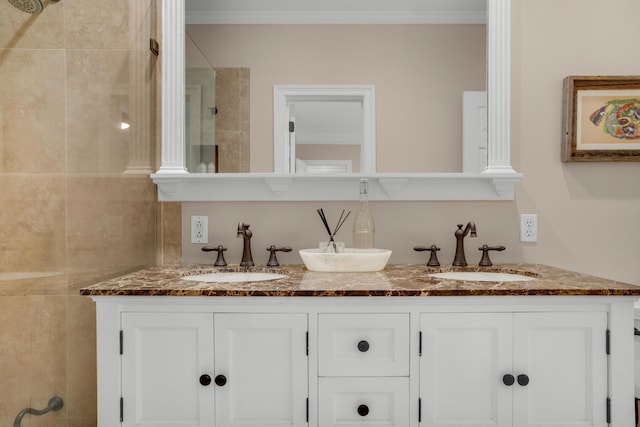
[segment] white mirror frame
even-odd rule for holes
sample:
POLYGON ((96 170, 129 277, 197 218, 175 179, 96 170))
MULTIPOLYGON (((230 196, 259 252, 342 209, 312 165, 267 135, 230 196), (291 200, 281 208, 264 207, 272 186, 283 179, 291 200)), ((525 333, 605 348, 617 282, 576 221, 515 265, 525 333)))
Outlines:
POLYGON ((374 173, 328 174, 241 173, 205 174, 199 173, 189 174, 185 167, 185 0, 162 0, 162 47, 161 51, 162 73, 162 149, 160 170, 150 176, 158 186, 158 200, 164 201, 290 201, 356 200, 358 196, 358 182, 363 177, 369 178, 370 200, 514 200, 514 186, 523 177, 513 169, 510 163, 510 96, 511 0, 487 0, 487 40, 488 154, 488 167, 481 173, 374 173))

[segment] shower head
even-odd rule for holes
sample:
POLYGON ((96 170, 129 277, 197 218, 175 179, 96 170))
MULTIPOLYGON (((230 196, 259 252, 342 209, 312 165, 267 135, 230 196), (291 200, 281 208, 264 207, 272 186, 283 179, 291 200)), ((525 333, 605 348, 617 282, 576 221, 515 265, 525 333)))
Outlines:
POLYGON ((43 5, 41 0, 9 0, 10 4, 24 12, 33 14, 37 14, 41 13, 43 9, 43 5))
MULTIPOLYGON (((10 4, 24 12, 32 14, 40 14, 43 10, 43 4, 42 0, 8 0, 10 4)), ((56 2, 60 0, 51 0, 51 2, 56 2)))

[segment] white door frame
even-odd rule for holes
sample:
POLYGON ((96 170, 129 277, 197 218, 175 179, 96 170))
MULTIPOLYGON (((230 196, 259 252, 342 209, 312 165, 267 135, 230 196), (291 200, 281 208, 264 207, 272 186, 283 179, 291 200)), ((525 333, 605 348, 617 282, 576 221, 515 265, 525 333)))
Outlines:
POLYGON ((361 151, 361 173, 376 173, 375 90, 375 85, 274 85, 274 173, 287 173, 291 172, 289 165, 289 149, 288 104, 293 101, 355 101, 362 102, 363 110, 363 145, 361 151))

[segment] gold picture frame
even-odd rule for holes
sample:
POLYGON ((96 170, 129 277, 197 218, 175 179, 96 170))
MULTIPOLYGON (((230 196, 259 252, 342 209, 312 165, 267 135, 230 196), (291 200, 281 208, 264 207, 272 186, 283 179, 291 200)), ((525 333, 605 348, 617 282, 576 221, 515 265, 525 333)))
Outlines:
POLYGON ((563 88, 563 123, 562 162, 582 161, 590 162, 599 161, 640 161, 640 76, 569 76, 564 79, 563 88))

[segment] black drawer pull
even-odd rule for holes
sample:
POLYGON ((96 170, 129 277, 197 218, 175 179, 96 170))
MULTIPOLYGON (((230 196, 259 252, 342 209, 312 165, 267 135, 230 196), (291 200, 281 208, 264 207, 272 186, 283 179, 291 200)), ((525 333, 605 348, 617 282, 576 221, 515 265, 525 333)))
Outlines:
POLYGON ((369 409, 367 405, 366 405, 363 404, 358 406, 357 411, 360 416, 367 416, 369 413, 369 409))
POLYGON ((223 375, 219 375, 215 377, 215 384, 221 387, 225 385, 227 382, 227 378, 223 375))
POLYGON ((520 386, 526 386, 529 384, 529 380, 530 381, 528 376, 524 374, 520 374, 517 378, 517 381, 520 386))
POLYGON ((199 381, 201 385, 206 386, 210 385, 211 381, 211 377, 209 376, 210 375, 204 374, 200 376, 199 381))
POLYGON ((357 347, 360 352, 366 352, 368 351, 370 347, 369 343, 365 340, 362 340, 358 342, 357 347))
POLYGON ((502 381, 503 379, 503 384, 507 386, 511 386, 515 383, 515 379, 513 375, 509 374, 507 374, 503 376, 502 381))

